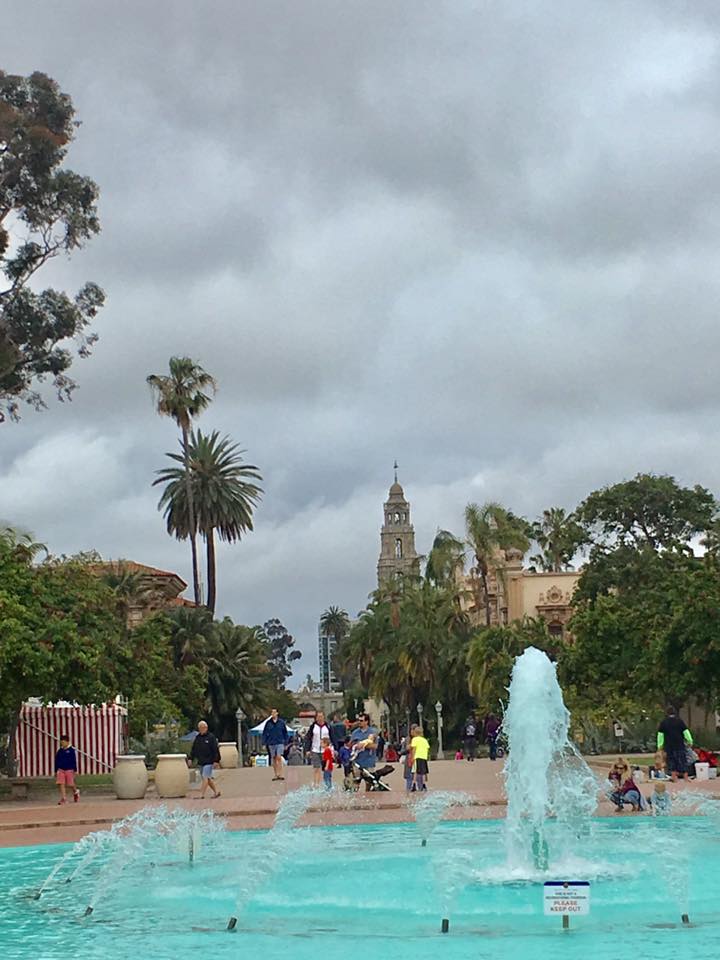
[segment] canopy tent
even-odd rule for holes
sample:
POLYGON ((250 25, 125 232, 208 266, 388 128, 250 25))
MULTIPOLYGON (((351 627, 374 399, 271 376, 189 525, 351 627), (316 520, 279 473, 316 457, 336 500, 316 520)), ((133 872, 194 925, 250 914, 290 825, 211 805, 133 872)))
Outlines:
MULTIPOLYGON (((248 731, 249 735, 262 735, 266 724, 270 718, 269 716, 248 731)), ((286 721, 286 725, 289 730, 296 732, 301 728, 296 724, 286 721)))

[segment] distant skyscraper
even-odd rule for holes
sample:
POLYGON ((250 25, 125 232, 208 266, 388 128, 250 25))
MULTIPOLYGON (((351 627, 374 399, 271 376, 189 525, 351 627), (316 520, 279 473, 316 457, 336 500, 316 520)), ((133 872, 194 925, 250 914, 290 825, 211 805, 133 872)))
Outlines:
POLYGON ((384 521, 381 531, 381 548, 377 569, 378 585, 399 576, 418 575, 420 558, 416 554, 414 529, 410 521, 410 504, 405 498, 404 491, 397 479, 397 463, 395 469, 395 481, 390 488, 387 500, 384 505, 384 521))
POLYGON ((329 636, 324 635, 320 626, 318 630, 319 670, 319 675, 320 683, 324 692, 331 692, 339 690, 339 684, 332 670, 332 660, 336 644, 335 637, 331 635, 329 636))

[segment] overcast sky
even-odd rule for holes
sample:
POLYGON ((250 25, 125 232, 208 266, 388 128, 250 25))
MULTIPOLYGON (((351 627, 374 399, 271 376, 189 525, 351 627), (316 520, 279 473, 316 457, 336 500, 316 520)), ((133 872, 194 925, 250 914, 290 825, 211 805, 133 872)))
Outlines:
POLYGON ((232 434, 262 471, 266 495, 246 542, 219 551, 219 613, 248 624, 280 616, 305 652, 296 675, 317 672, 317 618, 330 603, 356 614, 374 586, 382 508, 397 457, 422 553, 439 527, 461 532, 465 503, 493 499, 532 518, 549 505, 571 507, 592 489, 643 471, 667 472, 720 493, 719 396, 720 298, 720 4, 715 0, 559 0, 475 2, 349 0, 126 0, 122 3, 19 0, 3 8, 0 67, 12 73, 47 72, 72 96, 81 125, 67 164, 99 182, 103 232, 85 250, 45 271, 41 280, 72 290, 92 278, 108 292, 95 355, 73 368, 80 387, 72 402, 0 427, 0 517, 29 528, 57 554, 89 549, 175 570, 189 580, 189 549, 166 535, 151 480, 177 442, 173 424, 156 417, 144 377, 166 370, 169 355, 191 355, 220 381, 217 399, 198 425, 232 434))

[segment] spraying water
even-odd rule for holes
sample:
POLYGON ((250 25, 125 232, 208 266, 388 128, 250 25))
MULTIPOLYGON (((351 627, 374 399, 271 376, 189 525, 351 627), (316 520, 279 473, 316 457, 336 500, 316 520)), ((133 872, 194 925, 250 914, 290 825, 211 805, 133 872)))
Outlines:
POLYGON ((470 805, 474 802, 471 796, 460 791, 436 791, 425 795, 419 800, 410 805, 422 840, 422 845, 425 846, 447 810, 452 807, 462 807, 470 805))
POLYGON ((586 834, 597 802, 598 784, 592 772, 568 738, 570 714, 564 704, 554 665, 542 651, 530 646, 515 662, 511 679, 509 703, 503 724, 508 740, 509 752, 504 771, 508 804, 506 830, 509 863, 511 867, 524 868, 531 866, 537 871, 547 871, 552 856, 568 853, 568 846, 586 834), (553 818, 561 829, 552 831, 553 843, 562 845, 563 850, 551 850, 548 818, 553 818))

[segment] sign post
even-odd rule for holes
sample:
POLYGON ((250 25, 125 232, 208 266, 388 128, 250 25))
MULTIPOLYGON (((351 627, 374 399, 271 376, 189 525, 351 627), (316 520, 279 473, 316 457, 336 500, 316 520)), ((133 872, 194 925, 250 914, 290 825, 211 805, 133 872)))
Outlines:
POLYGON ((590 885, 588 881, 546 881, 544 885, 544 915, 562 915, 562 925, 564 930, 570 930, 570 916, 588 915, 590 911, 590 885))

